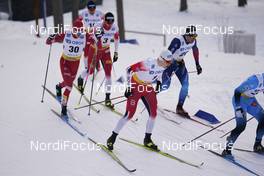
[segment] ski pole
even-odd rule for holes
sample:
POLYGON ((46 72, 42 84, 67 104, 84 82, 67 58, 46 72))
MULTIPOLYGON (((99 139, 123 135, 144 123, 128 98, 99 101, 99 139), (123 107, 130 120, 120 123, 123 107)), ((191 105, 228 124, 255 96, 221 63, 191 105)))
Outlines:
MULTIPOLYGON (((76 110, 80 109, 91 106, 103 103, 106 101, 104 100, 102 101, 101 101, 93 103, 86 105, 74 108, 76 110)), ((124 97, 123 95, 121 96, 115 97, 109 100, 111 100, 118 99, 124 97)))
POLYGON ((197 73, 197 71, 190 71, 187 73, 197 73))
POLYGON ((236 118, 234 117, 232 117, 232 118, 215 127, 208 131, 198 136, 186 143, 182 145, 182 147, 189 143, 190 143, 196 140, 209 133, 212 131, 213 131, 217 129, 227 123, 236 118))
POLYGON ((114 103, 114 105, 116 105, 121 103, 127 101, 127 99, 123 99, 125 100, 122 100, 118 102, 114 103))
POLYGON ((97 96, 105 80, 105 76, 101 83, 96 93, 97 96))
POLYGON ((146 107, 144 107, 140 113, 141 115, 146 109, 146 107))
POLYGON ((50 59, 52 45, 51 43, 49 50, 48 58, 46 70, 45 76, 43 89, 41 103, 45 102, 44 101, 44 96, 46 84, 48 72, 50 59))
MULTIPOLYGON (((106 78, 105 76, 101 83, 96 93, 97 96, 106 78)), ((112 64, 113 70, 115 77, 116 77, 115 69, 114 68, 114 64, 112 64)))
POLYGON ((92 82, 90 94, 90 98, 89 107, 88 114, 90 117, 91 105, 92 98, 93 92, 94 81, 95 75, 95 61, 98 49, 97 51, 97 47, 96 49, 96 55, 94 54, 92 62, 92 68, 94 69, 93 72, 92 82))
MULTIPOLYGON (((226 136, 231 133, 232 130, 228 132, 221 136, 220 138, 222 138, 226 136)), ((246 121, 248 122, 254 118, 255 117, 251 117, 251 118, 246 121)))
POLYGON ((89 70, 87 68, 87 73, 84 85, 83 89, 83 93, 82 91, 78 104, 79 105, 80 105, 82 98, 84 94, 84 90, 88 81, 89 74, 90 70, 89 72, 90 68, 89 70))

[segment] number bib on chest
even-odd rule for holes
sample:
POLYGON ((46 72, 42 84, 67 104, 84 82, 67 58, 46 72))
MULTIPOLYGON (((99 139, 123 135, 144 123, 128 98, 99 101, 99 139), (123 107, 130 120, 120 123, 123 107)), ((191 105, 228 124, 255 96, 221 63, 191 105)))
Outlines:
POLYGON ((180 40, 181 44, 180 48, 177 50, 176 51, 173 55, 173 58, 178 61, 182 61, 185 55, 191 50, 195 43, 195 42, 189 44, 188 45, 185 41, 183 37, 184 36, 179 36, 181 37, 176 37, 180 40))
POLYGON ((83 50, 85 46, 86 39, 84 34, 83 33, 80 37, 76 38, 73 37, 71 32, 67 32, 65 35, 65 37, 63 43, 63 55, 65 59, 74 60, 79 60, 82 54, 83 50))

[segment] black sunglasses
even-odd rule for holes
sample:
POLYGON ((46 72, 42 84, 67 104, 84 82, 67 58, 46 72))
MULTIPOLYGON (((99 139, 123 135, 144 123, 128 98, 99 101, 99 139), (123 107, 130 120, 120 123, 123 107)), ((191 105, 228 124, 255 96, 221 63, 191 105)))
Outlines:
POLYGON ((95 9, 97 7, 93 5, 90 6, 88 6, 88 9, 95 9))

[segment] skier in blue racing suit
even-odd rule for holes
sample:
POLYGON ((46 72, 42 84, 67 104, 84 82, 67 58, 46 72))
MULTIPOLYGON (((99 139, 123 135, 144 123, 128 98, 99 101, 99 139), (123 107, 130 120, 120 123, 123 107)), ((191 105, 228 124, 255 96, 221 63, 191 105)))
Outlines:
POLYGON ((189 114, 183 109, 183 105, 186 98, 188 94, 189 83, 189 79, 188 72, 185 66, 184 60, 183 59, 186 54, 192 49, 198 76, 201 72, 202 74, 202 69, 199 63, 199 51, 197 45, 196 37, 197 37, 196 31, 196 27, 192 25, 186 28, 185 34, 180 36, 176 37, 172 40, 168 49, 172 52, 173 56, 173 62, 164 72, 162 76, 162 84, 158 83, 157 84, 158 87, 161 87, 160 91, 163 91, 169 88, 171 82, 171 78, 173 71, 178 78, 182 86, 180 91, 178 103, 176 109, 176 113, 189 118, 189 114))
POLYGON ((245 81, 238 87, 235 90, 234 95, 232 101, 235 113, 236 121, 236 125, 235 129, 232 130, 231 134, 227 138, 227 142, 226 149, 223 151, 222 156, 231 155, 231 150, 234 143, 240 134, 245 130, 247 121, 247 113, 248 113, 254 117, 258 122, 256 133, 255 143, 253 148, 254 152, 260 153, 264 153, 264 148, 261 144, 262 138, 264 134, 264 111, 254 96, 260 92, 264 92, 264 73, 260 74, 257 74, 250 77, 245 81))

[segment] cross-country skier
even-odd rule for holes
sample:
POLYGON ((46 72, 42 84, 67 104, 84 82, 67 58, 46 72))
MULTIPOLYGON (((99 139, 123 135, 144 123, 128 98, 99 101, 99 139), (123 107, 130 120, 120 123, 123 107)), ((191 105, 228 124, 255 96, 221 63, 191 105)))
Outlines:
POLYGON ((258 123, 257 129, 256 132, 255 144, 254 145, 253 150, 258 153, 262 153, 264 152, 264 148, 261 144, 264 133, 264 111, 254 96, 260 92, 264 92, 264 73, 261 74, 257 74, 250 77, 245 81, 238 87, 235 89, 234 94, 232 101, 234 109, 236 120, 236 125, 235 129, 232 130, 231 134, 227 138, 227 143, 226 148, 223 152, 222 155, 231 155, 231 151, 232 147, 236 140, 243 131, 245 130, 247 122, 247 113, 248 113, 257 119, 258 123))
POLYGON ((127 75, 128 87, 125 93, 125 97, 127 97, 126 112, 123 118, 120 119, 117 124, 110 137, 108 138, 107 143, 109 150, 113 150, 113 146, 115 142, 116 138, 120 131, 123 127, 133 116, 136 110, 138 101, 140 99, 142 100, 149 113, 149 118, 147 122, 145 136, 144 141, 144 145, 150 148, 157 150, 157 145, 155 145, 151 139, 151 136, 154 125, 155 120, 157 113, 157 104, 156 93, 154 89, 151 84, 156 81, 161 79, 162 74, 165 69, 171 64, 172 60, 172 56, 171 51, 167 50, 163 51, 157 59, 150 58, 144 61, 139 62, 127 68, 127 75))
MULTIPOLYGON (((98 47, 97 54, 96 62, 100 60, 101 60, 105 74, 105 88, 106 90, 105 105, 110 108, 113 108, 113 106, 110 99, 111 87, 112 82, 111 80, 112 62, 110 50, 110 44, 111 40, 114 40, 114 49, 113 62, 116 62, 118 59, 118 55, 119 35, 119 31, 117 26, 114 22, 114 16, 111 12, 107 12, 104 17, 104 22, 99 25, 96 25, 95 28, 101 27, 102 28, 104 32, 99 42, 101 46, 102 47, 98 47)), ((89 50, 88 57, 88 58, 94 55, 95 49, 93 51, 93 46, 91 45, 89 50)), ((83 81, 79 83, 78 87, 82 86, 83 81)), ((89 69, 89 65, 88 63, 88 67, 89 69)))
POLYGON ((103 19, 104 15, 102 12, 96 9, 96 4, 92 0, 87 3, 87 10, 86 10, 81 13, 81 17, 83 21, 85 29, 86 28, 93 27, 97 24, 101 23, 103 19))
POLYGON ((88 38, 86 33, 84 32, 83 23, 82 21, 78 20, 76 20, 73 25, 73 29, 60 34, 52 35, 50 35, 46 41, 46 44, 50 45, 55 42, 59 42, 62 43, 63 41, 63 51, 62 55, 60 59, 60 67, 63 80, 63 81, 56 85, 56 92, 57 98, 61 101, 62 109, 61 113, 63 116, 67 116, 67 104, 69 97, 70 93, 72 89, 73 82, 75 78, 77 73, 80 60, 82 54, 86 43, 87 38, 88 38), (61 99, 62 94, 62 90, 60 89, 65 88, 62 100, 61 99))
MULTIPOLYGON (((98 24, 102 23, 104 16, 104 14, 100 11, 96 9, 96 4, 92 0, 87 3, 87 10, 83 11, 80 16, 79 19, 83 20, 84 26, 86 29, 86 30, 90 32, 94 26, 98 25, 98 24)), ((83 86, 82 88, 83 82, 83 81, 86 77, 88 73, 92 73, 91 71, 87 71, 89 70, 88 65, 90 65, 92 62, 92 58, 90 57, 88 57, 89 52, 89 48, 91 43, 88 41, 86 44, 84 52, 84 63, 85 69, 81 74, 78 79, 79 84, 79 88, 82 93, 83 91, 83 86)), ((96 66, 97 71, 101 70, 100 69, 100 63, 98 62, 97 61, 96 66)))
POLYGON ((178 78, 182 86, 180 91, 178 103, 176 109, 176 113, 177 113, 186 117, 189 117, 188 112, 187 112, 183 109, 183 105, 186 98, 188 94, 189 83, 189 79, 188 72, 185 66, 184 57, 188 52, 192 49, 198 75, 202 73, 202 69, 199 63, 199 51, 197 45, 196 37, 197 37, 196 31, 196 27, 192 25, 186 28, 186 31, 184 35, 177 37, 176 37, 172 40, 168 49, 172 52, 173 56, 173 62, 170 67, 167 68, 164 72, 162 76, 162 80, 161 91, 168 89, 170 85, 173 71, 178 78))

